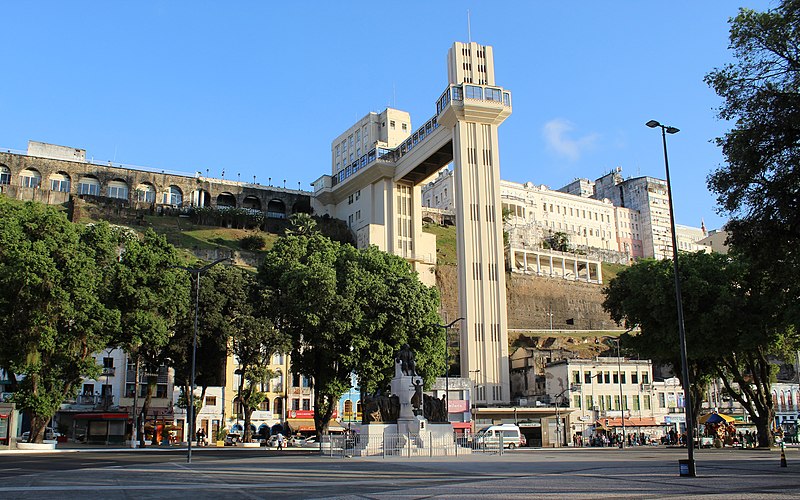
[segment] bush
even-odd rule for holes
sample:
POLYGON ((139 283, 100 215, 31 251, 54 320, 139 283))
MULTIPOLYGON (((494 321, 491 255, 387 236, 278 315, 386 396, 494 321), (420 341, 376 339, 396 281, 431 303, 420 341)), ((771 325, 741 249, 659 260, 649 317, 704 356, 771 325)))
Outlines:
POLYGON ((264 237, 260 235, 250 235, 240 239, 239 242, 240 246, 245 250, 254 251, 261 250, 265 247, 266 241, 264 237))

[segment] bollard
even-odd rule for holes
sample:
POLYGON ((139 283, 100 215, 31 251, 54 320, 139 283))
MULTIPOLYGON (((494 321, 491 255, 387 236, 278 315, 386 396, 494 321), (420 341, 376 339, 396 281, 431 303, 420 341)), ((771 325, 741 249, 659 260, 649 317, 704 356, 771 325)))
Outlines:
POLYGON ((783 440, 781 443, 781 456, 780 467, 783 468, 787 468, 788 466, 785 454, 785 446, 783 440))

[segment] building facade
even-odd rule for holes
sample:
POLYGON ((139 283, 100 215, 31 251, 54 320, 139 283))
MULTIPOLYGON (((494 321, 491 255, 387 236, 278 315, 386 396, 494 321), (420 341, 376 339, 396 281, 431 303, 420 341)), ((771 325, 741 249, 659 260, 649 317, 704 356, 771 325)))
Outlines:
POLYGON ((243 208, 265 212, 268 218, 285 218, 297 212, 310 212, 310 193, 301 191, 241 181, 211 178, 199 171, 192 175, 111 163, 101 164, 86 160, 84 150, 30 141, 25 153, 0 152, 0 193, 13 198, 50 204, 65 204, 73 197, 91 197, 108 199, 132 208, 148 209, 202 207, 222 207, 243 208))

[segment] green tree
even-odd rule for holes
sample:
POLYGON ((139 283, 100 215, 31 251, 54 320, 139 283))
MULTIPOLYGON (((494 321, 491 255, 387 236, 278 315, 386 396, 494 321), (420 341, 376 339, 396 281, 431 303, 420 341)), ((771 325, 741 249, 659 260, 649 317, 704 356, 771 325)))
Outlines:
POLYGON ((762 13, 743 8, 730 22, 729 48, 733 51, 734 61, 709 73, 705 80, 723 100, 719 113, 721 119, 733 123, 733 127, 715 142, 721 147, 726 162, 715 170, 709 178, 709 188, 717 194, 721 210, 732 217, 726 227, 729 233, 731 246, 748 255, 748 260, 770 276, 774 299, 782 302, 784 312, 797 325, 800 290, 800 255, 795 249, 800 236, 800 208, 797 201, 800 188, 800 147, 800 0, 784 0, 775 8, 762 13))
MULTIPOLYGON (((155 233, 151 228, 140 238, 133 238, 127 241, 121 254, 116 277, 117 281, 112 300, 121 314, 122 333, 115 343, 122 347, 143 367, 146 378, 147 389, 144 402, 138 414, 142 416, 140 426, 146 416, 156 389, 159 371, 169 363, 167 346, 174 333, 179 319, 185 317, 189 308, 190 280, 186 272, 176 267, 180 262, 176 249, 166 241, 165 237, 155 233)), ((144 446, 144 435, 139 431, 140 443, 144 446)), ((140 380, 136 381, 137 392, 140 380)))
MULTIPOLYGON (((705 395, 703 390, 710 376, 721 378, 728 392, 747 410, 758 429, 760 446, 768 446, 772 440, 770 431, 774 413, 771 390, 775 369, 768 359, 769 354, 778 354, 788 346, 796 344, 796 335, 783 321, 783 315, 770 299, 769 289, 764 286, 765 278, 739 257, 716 254, 680 254, 679 268, 683 300, 688 361, 692 380, 691 393, 695 415, 705 395)), ((617 323, 623 323, 629 328, 637 325, 642 329, 639 335, 622 337, 623 344, 658 362, 680 366, 679 341, 672 265, 670 261, 643 260, 620 273, 604 291, 606 297, 603 306, 617 323)))
POLYGON ((239 382, 236 400, 240 411, 243 415, 244 425, 243 442, 249 442, 253 436, 250 426, 252 414, 266 398, 266 393, 261 390, 276 374, 267 368, 274 353, 287 352, 289 344, 287 336, 276 330, 271 322, 263 318, 258 318, 248 314, 244 314, 235 320, 235 332, 232 339, 232 352, 236 359, 238 366, 236 373, 239 377, 239 382))
MULTIPOLYGON (((235 330, 234 320, 241 315, 243 310, 250 307, 246 289, 247 277, 244 271, 235 267, 221 265, 213 267, 202 275, 200 289, 195 380, 201 391, 199 397, 195 395, 195 417, 201 408, 208 386, 224 386, 226 374, 225 372, 230 341, 235 330)), ((189 307, 179 321, 167 347, 167 356, 175 372, 175 384, 181 387, 182 407, 186 409, 188 402, 185 396, 191 392, 191 369, 194 329, 194 307, 189 307)), ((194 422, 187 422, 188 428, 193 430, 197 427, 194 422)))
POLYGON ((289 216, 290 227, 286 229, 286 234, 290 235, 307 236, 312 234, 318 232, 316 228, 317 224, 313 217, 309 214, 301 212, 289 216))
POLYGON ((441 322, 438 312, 440 301, 437 289, 428 287, 422 283, 405 260, 371 246, 363 251, 355 251, 353 265, 345 277, 349 281, 348 288, 354 289, 353 300, 361 312, 355 327, 352 346, 354 371, 358 377, 360 388, 368 395, 379 389, 386 392, 395 373, 395 355, 406 342, 416 354, 416 371, 424 378, 426 388, 445 371, 445 332, 437 326, 441 322))
POLYGON ((105 348, 119 327, 119 314, 102 303, 100 296, 108 281, 103 263, 114 245, 106 225, 103 230, 93 230, 84 240, 83 229, 67 221, 65 216, 54 208, 32 203, 18 204, 0 197, 0 316, 3 320, 0 324, 0 368, 6 371, 15 386, 14 402, 31 415, 31 442, 42 442, 46 426, 65 398, 75 396, 83 376, 96 377, 100 370, 92 354, 105 348))
POLYGON ((339 399, 350 387, 350 373, 356 372, 364 387, 385 387, 394 370, 394 355, 405 341, 417 349, 418 369, 429 384, 434 376, 444 372, 444 332, 434 326, 437 322, 438 294, 420 284, 406 262, 374 249, 359 251, 350 245, 337 243, 316 233, 306 236, 290 235, 279 239, 267 255, 259 270, 259 278, 264 287, 270 314, 278 328, 289 335, 292 341, 292 370, 312 379, 315 405, 315 424, 318 434, 325 433, 339 399))

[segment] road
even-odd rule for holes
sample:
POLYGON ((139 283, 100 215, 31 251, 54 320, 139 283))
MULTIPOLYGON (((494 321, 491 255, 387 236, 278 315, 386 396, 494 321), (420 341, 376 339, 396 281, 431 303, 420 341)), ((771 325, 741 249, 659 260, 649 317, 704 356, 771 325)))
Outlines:
POLYGON ((796 498, 800 481, 800 452, 788 453, 789 467, 780 468, 780 453, 755 450, 704 450, 697 454, 698 478, 681 478, 678 474, 678 459, 685 458, 685 450, 660 448, 555 450, 525 449, 506 453, 502 456, 475 454, 466 456, 433 458, 340 458, 322 457, 308 452, 211 448, 196 450, 191 466, 185 462, 185 451, 117 451, 39 454, 0 454, 0 498, 28 499, 57 496, 59 500, 74 498, 167 498, 218 499, 233 496, 248 498, 391 499, 420 498, 622 498, 715 497, 728 499, 796 498))

